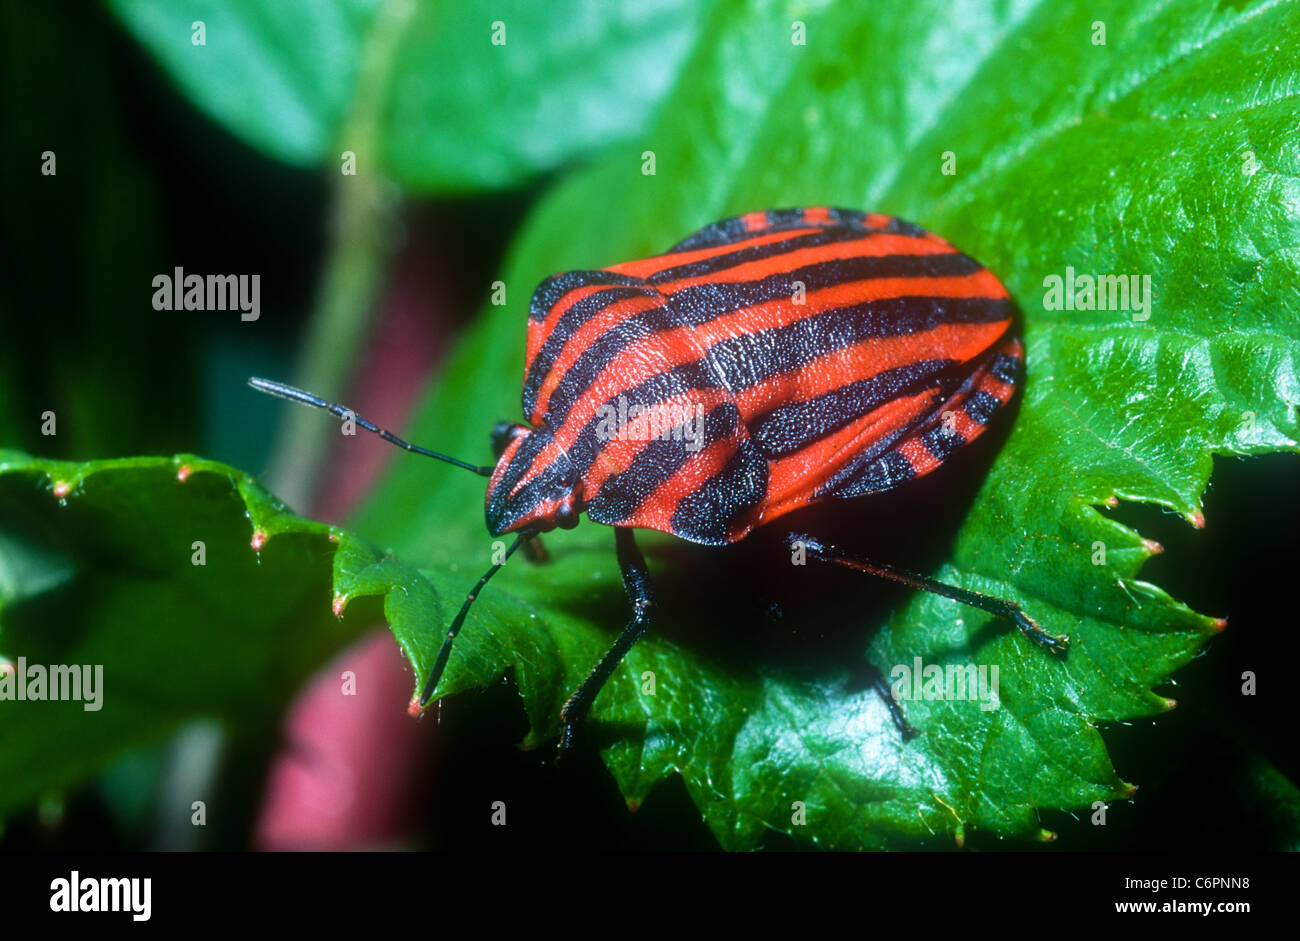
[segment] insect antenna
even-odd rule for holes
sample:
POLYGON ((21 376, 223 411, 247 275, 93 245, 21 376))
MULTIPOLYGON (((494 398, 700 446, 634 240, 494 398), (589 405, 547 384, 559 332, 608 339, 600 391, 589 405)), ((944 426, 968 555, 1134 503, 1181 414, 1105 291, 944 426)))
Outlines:
POLYGON ((344 420, 351 419, 360 427, 377 435, 390 443, 406 450, 442 461, 486 477, 491 476, 494 468, 490 466, 478 466, 408 443, 387 430, 376 425, 342 405, 331 403, 319 397, 292 386, 274 381, 253 377, 248 380, 250 386, 259 391, 291 401, 325 410, 344 420))
POLYGON ((449 629, 425 685, 419 700, 419 705, 422 709, 430 700, 437 686, 448 660, 452 644, 464 623, 470 608, 482 589, 517 549, 533 536, 526 531, 520 534, 507 550, 501 562, 494 564, 475 584, 467 596, 449 629))

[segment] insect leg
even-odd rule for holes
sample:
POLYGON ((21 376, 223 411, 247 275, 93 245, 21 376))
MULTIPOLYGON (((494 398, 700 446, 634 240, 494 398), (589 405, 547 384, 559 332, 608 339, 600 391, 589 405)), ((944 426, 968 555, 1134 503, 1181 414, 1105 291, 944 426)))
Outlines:
POLYGON ((516 550, 530 538, 529 534, 522 533, 508 548, 502 562, 493 565, 477 582, 466 598, 448 631, 419 700, 419 706, 424 707, 432 697, 448 660, 452 644, 463 625, 471 606, 484 586, 499 570, 516 550))
POLYGON ((1063 635, 1054 635, 1045 631, 1014 602, 989 596, 943 583, 927 577, 906 572, 887 565, 852 556, 832 546, 827 546, 811 536, 791 533, 788 538, 792 548, 802 545, 808 555, 823 561, 893 580, 913 588, 930 592, 985 611, 1011 622, 1032 642, 1054 653, 1064 654, 1068 650, 1069 638, 1063 635))
POLYGON ((901 707, 895 698, 892 691, 882 675, 873 666, 871 669, 873 674, 872 687, 888 708, 892 721, 900 733, 904 742, 908 741, 919 733, 917 729, 909 724, 901 707))
POLYGON ((636 641, 646 630, 655 601, 648 570, 642 554, 635 543, 632 529, 618 526, 615 530, 617 554, 625 588, 633 609, 632 618, 609 650, 568 700, 561 711, 561 717, 564 724, 560 744, 560 756, 572 748, 577 725, 581 724, 606 681, 636 641))

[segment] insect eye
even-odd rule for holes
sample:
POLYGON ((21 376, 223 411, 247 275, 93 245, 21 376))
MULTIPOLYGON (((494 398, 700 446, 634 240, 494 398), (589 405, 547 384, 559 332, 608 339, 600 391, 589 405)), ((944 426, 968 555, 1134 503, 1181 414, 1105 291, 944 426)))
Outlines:
POLYGON ((490 438, 494 454, 499 457, 518 435, 527 431, 528 429, 516 422, 503 420, 496 423, 491 430, 490 438))

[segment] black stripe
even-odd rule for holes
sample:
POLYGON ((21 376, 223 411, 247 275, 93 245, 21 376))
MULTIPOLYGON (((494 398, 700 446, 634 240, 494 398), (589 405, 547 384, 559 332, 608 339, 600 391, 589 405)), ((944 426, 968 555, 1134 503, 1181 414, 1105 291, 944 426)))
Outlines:
POLYGON ((616 525, 633 515, 654 490, 680 470, 693 455, 702 452, 710 442, 734 435, 740 427, 741 418, 734 404, 729 402, 716 406, 705 417, 700 451, 689 450, 687 440, 650 440, 638 452, 626 469, 607 478, 597 493, 587 504, 588 518, 599 523, 616 525))
POLYGON ((734 392, 751 387, 772 377, 795 370, 820 357, 872 338, 906 335, 931 330, 943 324, 993 322, 1010 319, 1011 303, 1004 299, 933 297, 903 297, 871 301, 831 310, 779 327, 729 338, 713 345, 709 351, 710 360, 722 372, 726 386, 734 392))
POLYGON ((895 217, 887 217, 890 221, 883 227, 872 227, 867 224, 867 214, 861 211, 831 208, 830 213, 831 217, 843 224, 874 232, 905 235, 913 237, 932 237, 932 233, 920 226, 895 217))
POLYGON ((1012 356, 1001 352, 994 358, 991 371, 994 376, 1004 382, 1013 385, 1018 381, 1021 361, 1019 357, 1012 356))
POLYGON ((932 237, 932 234, 920 226, 895 217, 890 222, 882 231, 893 234, 899 234, 914 237, 932 237))
POLYGON ((973 393, 964 406, 965 411, 973 420, 982 425, 987 425, 1001 404, 997 398, 987 393, 978 390, 973 393))
POLYGON ((694 311, 708 312, 708 316, 696 316, 695 323, 704 322, 742 307, 793 296, 796 282, 800 282, 808 293, 852 282, 896 278, 932 278, 966 276, 982 270, 982 266, 970 257, 959 253, 944 253, 935 255, 908 254, 877 256, 854 256, 817 262, 747 281, 721 281, 686 287, 669 295, 672 304, 694 311))
POLYGON ((921 434, 920 438, 922 443, 933 456, 941 462, 945 460, 958 448, 967 442, 963 436, 941 424, 921 434))
POLYGON ((937 359, 913 363, 881 372, 873 376, 852 382, 807 400, 785 404, 749 420, 750 436, 769 461, 794 453, 855 421, 894 399, 912 396, 927 388, 951 387, 957 383, 945 372, 957 364, 954 360, 937 359))
POLYGON ((866 213, 858 210, 854 210, 838 208, 830 208, 829 213, 830 217, 840 224, 865 230, 869 228, 866 223, 866 213))
POLYGON ((666 254, 696 250, 735 242, 784 228, 798 228, 816 225, 832 228, 844 228, 870 232, 882 232, 919 237, 931 235, 925 229, 912 223, 891 217, 888 225, 882 228, 874 228, 867 225, 867 214, 858 210, 828 207, 828 223, 808 222, 804 216, 807 208, 769 210, 766 214, 766 226, 759 230, 750 230, 743 216, 736 216, 705 226, 673 246, 666 254))
POLYGON ((666 254, 672 254, 717 246, 734 242, 748 235, 756 235, 761 233, 748 232, 746 226, 741 217, 737 216, 707 225, 671 247, 666 254))
POLYGON ((847 466, 819 488, 814 494, 814 498, 833 497, 847 499, 891 489, 915 477, 911 463, 896 450, 891 450, 879 457, 855 462, 847 466))
POLYGON ((603 270, 577 270, 559 273, 546 279, 539 284, 530 301, 530 319, 534 321, 542 321, 554 306, 567 294, 576 289, 593 284, 635 286, 643 283, 641 279, 629 275, 603 270))
POLYGON ((849 283, 879 279, 951 277, 968 275, 982 269, 980 265, 968 256, 954 253, 934 256, 915 255, 862 256, 819 262, 749 281, 707 283, 682 289, 669 296, 669 303, 677 314, 673 324, 697 326, 745 308, 778 300, 792 300, 799 282, 807 294, 849 283))
POLYGON ((730 542, 730 536, 766 498, 769 479, 768 463, 752 441, 744 440, 731 456, 722 470, 708 479, 704 484, 680 500, 671 519, 672 532, 679 537, 707 545, 718 545, 730 542))
MULTIPOLYGON (((548 403, 546 420, 554 427, 561 426, 574 402, 613 358, 635 342, 661 330, 700 325, 742 309, 794 295, 796 281, 803 283, 807 293, 848 282, 885 278, 964 276, 982 268, 968 256, 954 253, 935 256, 901 255, 849 258, 817 263, 787 272, 779 272, 755 281, 697 285, 678 292, 669 299, 667 309, 658 307, 635 314, 608 331, 584 351, 555 388, 548 403)), ((523 389, 524 415, 533 416, 538 393, 563 348, 554 332, 531 362, 523 389)))
MULTIPOLYGON (((805 210, 801 208, 790 208, 786 209, 773 209, 766 212, 767 230, 778 230, 784 228, 791 228, 809 225, 805 218, 805 210)), ((825 225, 825 223, 812 223, 816 225, 825 225)))
POLYGON ((827 225, 805 222, 802 209, 789 210, 770 210, 765 213, 765 225, 759 229, 751 229, 744 216, 736 216, 706 225, 670 248, 665 254, 673 254, 730 244, 786 228, 805 228, 811 225, 827 225), (773 223, 774 217, 783 221, 778 224, 773 223))

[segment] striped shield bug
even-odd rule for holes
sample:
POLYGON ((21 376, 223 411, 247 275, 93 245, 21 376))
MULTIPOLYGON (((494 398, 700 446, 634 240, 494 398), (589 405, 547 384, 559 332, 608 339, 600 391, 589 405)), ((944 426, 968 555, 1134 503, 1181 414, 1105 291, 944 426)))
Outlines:
MULTIPOLYGON (((650 622, 655 603, 649 572, 632 534, 637 529, 659 530, 708 547, 727 545, 803 506, 888 491, 930 472, 979 434, 1011 399, 1022 374, 1023 354, 1006 289, 988 269, 932 233, 894 217, 825 207, 754 212, 708 225, 661 255, 600 269, 560 273, 543 281, 530 302, 522 399, 525 422, 500 422, 491 433, 496 465, 479 466, 410 444, 337 404, 277 382, 249 380, 260 391, 331 411, 401 447, 487 476, 486 523, 491 535, 517 534, 505 557, 549 530, 576 526, 581 516, 614 528, 618 562, 633 611, 629 623, 562 709, 561 753, 572 746, 575 733, 607 679, 650 622)), ((815 559, 883 577, 947 597, 1011 622, 1039 647, 1064 654, 1069 638, 1044 631, 1017 605, 845 553, 807 534, 790 533, 786 539, 815 559)), ((419 702, 430 702, 471 604, 502 562, 481 576, 450 625, 419 702)), ((910 731, 887 690, 884 694, 900 730, 910 731)))

